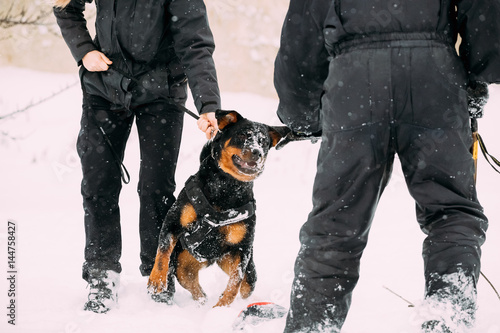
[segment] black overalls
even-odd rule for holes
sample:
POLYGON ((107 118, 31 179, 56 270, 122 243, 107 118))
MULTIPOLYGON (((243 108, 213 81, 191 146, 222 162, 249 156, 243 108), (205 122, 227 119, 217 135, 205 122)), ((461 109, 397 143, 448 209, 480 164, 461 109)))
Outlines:
POLYGON ((427 236, 423 245, 427 300, 440 297, 442 302, 453 301, 459 310, 469 315, 471 324, 475 310, 475 286, 480 270, 480 247, 484 241, 488 223, 476 196, 466 87, 472 82, 500 83, 500 48, 498 43, 500 2, 490 0, 391 0, 387 1, 349 0, 291 0, 282 31, 280 48, 276 58, 274 82, 279 98, 278 115, 283 122, 297 132, 308 134, 323 131, 313 192, 313 209, 300 231, 301 247, 295 265, 295 274, 285 332, 336 332, 341 329, 350 305, 352 291, 358 281, 360 259, 365 247, 374 212, 390 176, 395 155, 400 159, 408 189, 415 201, 417 220, 422 230, 427 236), (471 288, 466 296, 454 289, 448 277, 456 274, 463 277, 463 285, 471 288), (458 33, 461 37, 460 58, 455 49, 458 33))
MULTIPOLYGON (((323 133, 313 194, 314 207, 300 233, 302 247, 297 259, 295 278, 291 299, 291 316, 287 327, 293 333, 297 327, 313 327, 317 323, 341 327, 350 305, 351 294, 358 280, 360 259, 366 244, 371 223, 377 205, 391 174, 395 153, 399 156, 409 192, 415 200, 418 224, 427 235, 423 250, 426 280, 430 284, 432 275, 454 273, 458 268, 478 278, 480 266, 480 247, 484 241, 487 221, 477 200, 474 183, 474 164, 470 150, 472 139, 465 90, 466 78, 464 69, 452 46, 443 41, 424 38, 430 36, 415 34, 413 40, 393 41, 390 48, 375 41, 346 47, 332 61, 323 99, 323 133)), ((440 285, 434 284, 426 289, 428 295, 432 294, 440 285)))

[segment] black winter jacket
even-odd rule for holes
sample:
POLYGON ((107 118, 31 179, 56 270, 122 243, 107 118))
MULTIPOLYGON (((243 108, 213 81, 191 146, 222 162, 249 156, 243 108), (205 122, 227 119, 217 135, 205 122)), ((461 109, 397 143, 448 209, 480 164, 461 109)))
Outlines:
POLYGON ((213 37, 207 19, 206 9, 203 0, 162 0, 152 1, 130 0, 95 0, 97 12, 96 23, 96 35, 94 41, 90 36, 83 13, 85 9, 85 3, 93 0, 71 0, 68 6, 63 9, 54 8, 54 13, 63 36, 73 56, 80 66, 84 55, 93 50, 100 50, 113 61, 113 67, 117 69, 104 72, 87 72, 82 65, 80 72, 84 89, 87 93, 105 98, 113 104, 112 109, 125 108, 157 99, 157 93, 181 100, 185 98, 185 82, 187 77, 197 109, 200 113, 210 112, 220 108, 220 97, 215 68, 212 56, 215 47, 213 37))
POLYGON ((314 132, 320 129, 320 103, 323 90, 323 84, 329 72, 329 58, 350 47, 357 47, 363 44, 378 42, 378 47, 386 47, 393 41, 433 39, 455 45, 459 33, 462 39, 459 52, 470 81, 481 81, 489 83, 500 83, 500 0, 388 0, 378 1, 356 0, 292 0, 283 26, 280 49, 275 62, 275 85, 280 101, 278 112, 281 121, 297 131, 314 132))

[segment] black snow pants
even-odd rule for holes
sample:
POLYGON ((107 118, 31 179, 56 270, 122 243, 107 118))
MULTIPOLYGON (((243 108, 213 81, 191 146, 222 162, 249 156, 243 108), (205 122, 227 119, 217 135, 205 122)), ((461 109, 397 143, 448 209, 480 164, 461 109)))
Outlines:
POLYGON ((138 186, 138 192, 140 200, 140 213, 139 220, 141 272, 144 276, 149 275, 155 260, 159 235, 164 217, 175 200, 174 193, 176 185, 174 179, 182 133, 184 113, 174 105, 163 102, 157 102, 143 105, 134 109, 132 115, 127 115, 123 112, 110 111, 100 107, 92 106, 84 99, 81 127, 77 143, 78 152, 81 160, 83 175, 81 190, 85 215, 85 261, 83 265, 83 278, 88 281, 90 269, 111 270, 121 272, 120 260, 122 247, 119 202, 119 196, 122 186, 120 169, 117 164, 113 151, 118 155, 119 163, 123 160, 126 143, 135 117, 140 144, 140 170, 138 186), (107 138, 102 135, 101 126, 107 138))
POLYGON ((373 215, 382 193, 390 178, 395 154, 399 156, 409 192, 416 202, 416 216, 421 229, 427 236, 423 245, 423 258, 425 266, 426 297, 443 288, 443 284, 434 282, 441 276, 461 271, 476 282, 480 271, 480 246, 484 243, 487 220, 476 197, 473 160, 470 151, 472 141, 467 108, 466 74, 461 62, 453 48, 436 41, 409 40, 382 44, 356 45, 345 49, 331 61, 322 104, 322 118, 323 136, 317 163, 317 173, 313 190, 313 208, 300 233, 301 248, 296 260, 290 307, 285 332, 339 332, 350 307, 352 292, 358 280, 360 260, 365 247, 373 215))

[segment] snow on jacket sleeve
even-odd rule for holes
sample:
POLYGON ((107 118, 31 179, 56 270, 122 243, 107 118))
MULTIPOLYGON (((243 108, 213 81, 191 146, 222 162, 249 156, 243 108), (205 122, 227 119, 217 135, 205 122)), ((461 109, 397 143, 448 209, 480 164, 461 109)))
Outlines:
POLYGON ((458 13, 458 27, 462 40, 460 47, 460 54, 468 71, 470 81, 480 81, 490 83, 500 83, 500 2, 497 0, 459 0, 457 5, 458 13))
POLYGON ((328 74, 328 54, 325 48, 323 32, 323 23, 330 6, 333 2, 329 0, 291 0, 282 30, 281 43, 275 62, 274 84, 280 100, 277 113, 281 121, 295 131, 311 134, 320 130, 320 104, 323 91, 323 83, 328 74))
POLYGON ((182 64, 185 69, 189 84, 197 110, 200 114, 214 111, 220 108, 220 96, 214 61, 212 56, 215 48, 213 36, 209 26, 206 8, 203 0, 193 0, 189 1, 181 0, 172 0, 168 10, 172 16, 171 21, 171 31, 173 35, 174 45, 175 50, 180 59, 182 64))
POLYGON ((72 54, 78 65, 81 65, 82 58, 89 52, 97 49, 93 42, 87 27, 87 23, 84 17, 85 4, 86 0, 73 0, 64 8, 60 8, 54 7, 53 11, 58 25, 59 25, 62 35, 72 54))

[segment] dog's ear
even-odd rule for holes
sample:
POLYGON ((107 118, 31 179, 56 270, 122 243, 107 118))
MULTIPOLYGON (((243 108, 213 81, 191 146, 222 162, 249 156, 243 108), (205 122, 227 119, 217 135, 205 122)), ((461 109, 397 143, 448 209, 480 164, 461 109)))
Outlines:
POLYGON ((271 147, 275 147, 282 138, 286 136, 290 131, 291 133, 291 129, 286 126, 269 126, 269 133, 271 140, 271 147))
POLYGON ((215 115, 218 122, 218 128, 221 130, 225 128, 227 126, 231 124, 235 123, 241 119, 242 119, 242 116, 237 112, 233 110, 217 110, 215 115))

